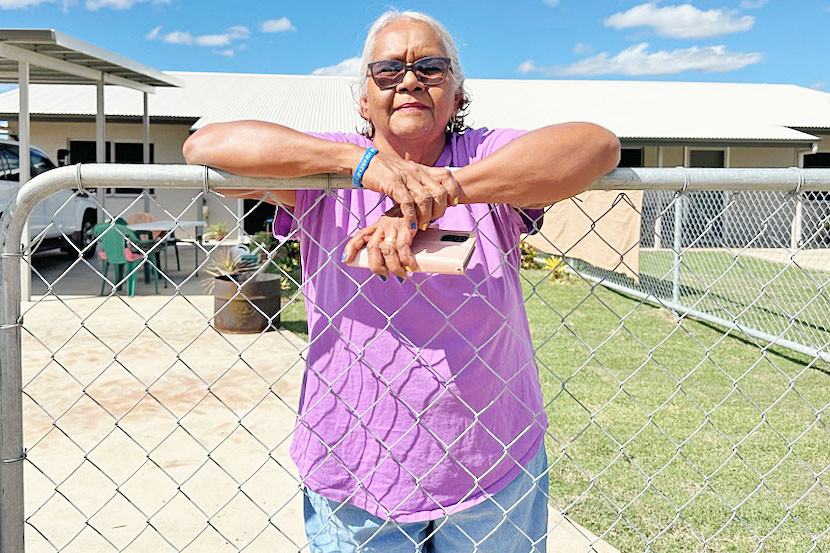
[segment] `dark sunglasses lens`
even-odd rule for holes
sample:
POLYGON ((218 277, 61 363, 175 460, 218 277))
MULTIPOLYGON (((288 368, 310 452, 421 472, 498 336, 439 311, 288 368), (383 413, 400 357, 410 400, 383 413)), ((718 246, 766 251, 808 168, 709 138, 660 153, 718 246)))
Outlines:
POLYGON ((423 84, 430 85, 436 85, 442 83, 446 76, 449 68, 449 61, 443 58, 425 58, 414 63, 414 69, 418 78, 423 84))
POLYGON ((379 88, 387 88, 398 84, 402 79, 404 68, 403 62, 389 60, 375 63, 371 67, 372 76, 379 88))

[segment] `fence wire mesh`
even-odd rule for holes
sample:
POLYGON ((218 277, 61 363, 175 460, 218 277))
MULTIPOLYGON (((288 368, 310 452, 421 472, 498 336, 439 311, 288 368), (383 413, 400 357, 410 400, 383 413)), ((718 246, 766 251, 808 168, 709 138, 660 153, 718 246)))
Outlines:
MULTIPOLYGON (((830 373, 822 358, 774 345, 739 331, 749 327, 826 353, 827 343, 830 211, 826 193, 646 191, 641 214, 636 202, 617 201, 641 227, 641 239, 617 254, 640 250, 635 279, 592 264, 551 240, 550 254, 522 247, 518 272, 549 423, 543 438, 548 459, 549 551, 700 552, 738 551, 808 552, 830 550, 830 437, 824 418, 830 398, 830 373), (685 315, 684 307, 725 320, 726 327, 685 315), (794 250, 791 246, 797 211, 802 222, 794 250)), ((284 240, 270 239, 267 228, 246 228, 263 203, 240 212, 213 192, 203 191, 175 210, 144 193, 117 206, 98 205, 110 225, 91 230, 88 243, 65 234, 71 255, 38 254, 31 265, 34 299, 22 306, 25 503, 25 551, 310 551, 303 525, 303 480, 289 454, 304 383, 307 358, 315 344, 305 314, 318 308, 303 292, 314 274, 302 273, 300 248, 318 249, 324 264, 339 264, 342 242, 333 247, 295 227, 284 240), (104 241, 118 219, 142 210, 147 197, 156 219, 175 223, 153 234, 120 236, 130 261, 118 276, 104 272, 104 241), (247 315, 261 329, 247 334, 218 331, 221 312, 247 315), (220 278, 231 290, 220 294, 214 281, 216 264, 247 263, 254 270, 220 278), (224 227, 205 228, 194 215, 209 200, 213 218, 230 222, 224 227), (260 281, 278 301, 269 305, 246 285, 260 281)), ((452 333, 455 307, 438 306, 443 320, 430 321, 435 333, 452 333)), ((399 437, 376 435, 357 413, 357 428, 391 451, 399 437)), ((406 373, 392 378, 373 366, 391 397, 405 385, 406 373)), ((380 313, 386 332, 404 332, 394 314, 380 313)), ((418 412, 413 425, 428 438, 433 432, 418 412)), ((315 374, 337 400, 337 382, 315 374)), ((587 233, 601 232, 600 217, 589 220, 587 233)), ((429 274, 415 281, 415 293, 429 285, 429 274)), ((50 215, 52 228, 72 198, 50 215)), ((471 551, 487 537, 467 535, 471 551)), ((480 316, 508 319, 490 307, 480 316)), ((485 410, 457 399, 478 415, 485 410)), ((355 298, 367 294, 358 280, 355 298)), ((509 457, 511 441, 500 443, 509 457)))

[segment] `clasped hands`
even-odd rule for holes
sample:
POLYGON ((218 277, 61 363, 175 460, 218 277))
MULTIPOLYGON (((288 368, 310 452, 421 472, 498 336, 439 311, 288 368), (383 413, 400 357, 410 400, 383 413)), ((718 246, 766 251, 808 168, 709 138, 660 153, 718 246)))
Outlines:
POLYGON ((395 201, 396 205, 385 213, 377 222, 357 231, 345 246, 341 261, 350 262, 364 246, 368 253, 370 270, 384 281, 390 272, 402 283, 407 277, 407 273, 418 268, 410 246, 418 230, 425 230, 431 222, 441 217, 448 206, 458 205, 462 189, 449 169, 426 166, 391 155, 379 153, 374 158, 363 176, 362 183, 364 188, 383 194, 395 201))

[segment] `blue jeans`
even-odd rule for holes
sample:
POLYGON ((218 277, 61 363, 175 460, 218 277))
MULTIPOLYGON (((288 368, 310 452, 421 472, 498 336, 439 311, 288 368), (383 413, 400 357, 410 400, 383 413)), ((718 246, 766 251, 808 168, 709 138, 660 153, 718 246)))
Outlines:
POLYGON ((548 492, 547 459, 543 445, 524 471, 506 487, 487 500, 457 513, 431 521, 408 523, 397 523, 376 517, 361 509, 345 502, 341 503, 325 498, 310 490, 305 489, 304 500, 305 529, 312 553, 545 553, 548 513, 547 501, 548 492))

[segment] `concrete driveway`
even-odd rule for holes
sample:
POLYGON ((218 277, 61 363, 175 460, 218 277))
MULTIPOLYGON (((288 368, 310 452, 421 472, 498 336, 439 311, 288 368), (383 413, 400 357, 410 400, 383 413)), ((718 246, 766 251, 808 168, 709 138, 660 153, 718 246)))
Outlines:
MULTIPOLYGON (((171 282, 157 294, 140 278, 136 297, 98 296, 101 280, 92 267, 57 252, 35 255, 34 266, 53 291, 36 275, 33 302, 23 303, 24 432, 28 458, 25 468, 26 535, 28 552, 61 550, 93 553, 123 549, 131 552, 244 550, 254 552, 309 551, 303 529, 301 487, 295 466, 288 456, 304 368, 305 341, 285 330, 255 335, 223 335, 207 324, 213 309, 212 297, 203 294, 200 279, 190 276, 194 261, 191 250, 182 252, 182 272, 170 271, 171 282)), ((575 522, 550 509, 549 553, 611 552, 615 549, 575 522)))

